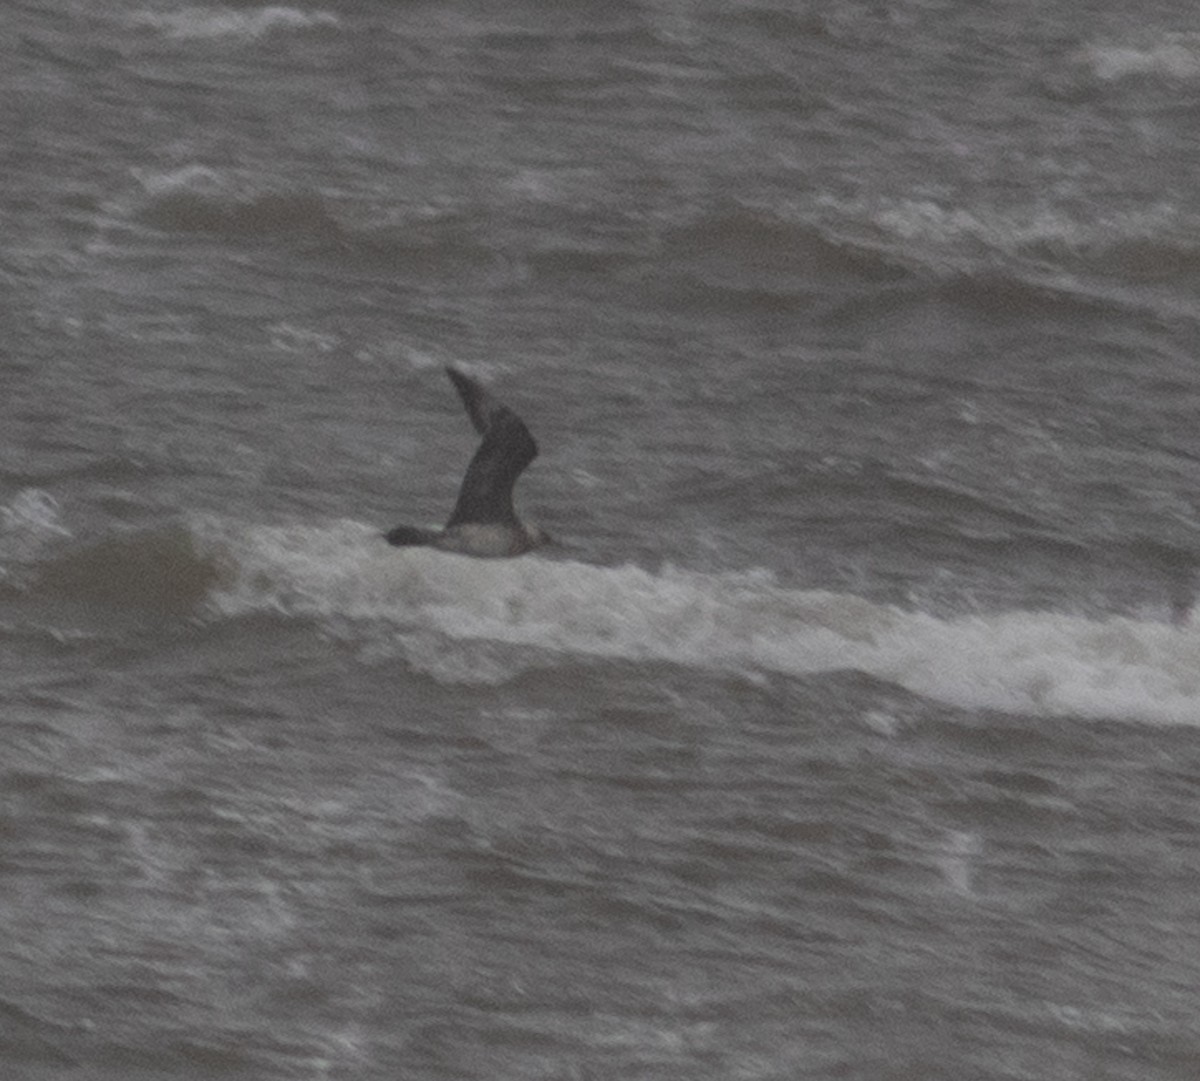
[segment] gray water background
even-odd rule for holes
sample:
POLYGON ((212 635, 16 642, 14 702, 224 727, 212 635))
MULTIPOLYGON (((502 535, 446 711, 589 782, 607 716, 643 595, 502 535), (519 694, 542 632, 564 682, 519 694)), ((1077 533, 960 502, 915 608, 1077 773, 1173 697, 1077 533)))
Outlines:
POLYGON ((1200 30, 1191 4, 1039 3, 324 3, 275 6, 28 0, 0 13, 0 320, 0 1064, 9 1079, 532 1078, 1190 1079, 1200 1058, 1198 903, 1200 872, 1200 635, 1192 621, 1200 484, 1195 293, 1200 269, 1200 30), (387 548, 380 529, 445 519, 475 438, 440 367, 471 370, 527 420, 543 450, 517 489, 523 510, 562 541, 556 551, 498 563, 387 548))

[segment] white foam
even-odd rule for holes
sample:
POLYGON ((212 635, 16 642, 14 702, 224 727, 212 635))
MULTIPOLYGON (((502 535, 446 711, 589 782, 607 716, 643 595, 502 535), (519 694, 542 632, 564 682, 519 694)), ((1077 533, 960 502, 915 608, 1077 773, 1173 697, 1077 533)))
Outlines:
POLYGON ((7 562, 20 562, 32 559, 49 543, 59 538, 70 536, 70 531, 62 525, 59 505, 52 495, 42 489, 28 488, 17 493, 8 505, 0 507, 0 578, 7 574, 7 562))
POLYGON ((1114 81, 1133 76, 1153 76, 1185 80, 1200 77, 1200 34, 1193 32, 1170 32, 1155 40, 1134 44, 1095 44, 1084 47, 1078 54, 1079 59, 1102 81, 1114 81))
POLYGON ((326 527, 256 528, 221 540, 231 571, 211 600, 217 612, 230 616, 266 610, 318 620, 328 631, 360 640, 372 659, 399 654, 416 667, 448 681, 502 681, 531 665, 547 665, 564 656, 664 662, 720 671, 760 671, 798 676, 853 668, 943 702, 967 708, 1163 723, 1200 724, 1200 629, 1121 617, 1099 620, 1047 612, 1014 611, 954 618, 871 603, 853 595, 785 588, 768 572, 705 574, 669 568, 655 573, 635 566, 605 567, 528 556, 517 560, 475 560, 424 549, 390 549, 371 526, 343 521, 326 527))
POLYGON ((337 15, 328 12, 308 11, 288 6, 272 5, 244 10, 222 7, 190 7, 175 11, 145 11, 137 13, 133 19, 134 25, 156 31, 173 40, 207 40, 225 38, 257 39, 274 32, 303 30, 339 26, 337 15))
POLYGON ((213 200, 236 197, 239 193, 236 177, 198 163, 189 163, 176 168, 160 171, 139 167, 131 167, 130 174, 148 195, 154 198, 166 198, 182 196, 196 196, 213 200))
POLYGON ((952 891, 963 896, 970 896, 973 892, 972 883, 975 865, 982 851, 982 840, 978 832, 971 831, 949 831, 940 850, 934 854, 934 861, 952 891))
POLYGON ((1111 214, 1097 220, 1081 220, 1065 209, 1046 207, 1012 210, 943 207, 928 200, 889 200, 873 206, 841 204, 846 213, 870 221, 890 237, 947 253, 977 245, 1011 256, 1043 249, 1078 253, 1107 251, 1119 244, 1172 236, 1188 223, 1185 215, 1171 202, 1158 201, 1136 210, 1111 214))
POLYGON ((0 526, 5 532, 24 530, 32 531, 42 535, 69 535, 69 531, 61 525, 59 504, 51 494, 41 489, 27 488, 18 492, 9 505, 0 507, 0 526))

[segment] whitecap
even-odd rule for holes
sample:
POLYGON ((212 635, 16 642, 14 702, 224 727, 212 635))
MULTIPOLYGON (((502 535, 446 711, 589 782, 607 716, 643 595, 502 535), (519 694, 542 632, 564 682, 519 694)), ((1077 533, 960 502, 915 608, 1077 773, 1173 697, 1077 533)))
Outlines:
POLYGON ((12 562, 19 563, 33 559, 48 544, 57 539, 71 536, 70 531, 62 523, 59 503, 51 494, 41 489, 27 488, 18 492, 8 504, 0 507, 0 578, 9 572, 6 564, 12 562))
POLYGON ((243 10, 221 7, 190 7, 177 11, 141 11, 132 18, 134 26, 155 31, 172 40, 211 40, 225 38, 255 40, 272 33, 338 27, 340 23, 336 15, 326 12, 310 11, 288 6, 273 5, 243 10))
POLYGON ((515 560, 479 560, 423 549, 396 551, 363 522, 234 529, 227 524, 202 526, 200 541, 226 569, 207 599, 217 618, 263 612, 316 621, 325 632, 361 645, 370 664, 396 656, 443 681, 500 683, 529 668, 589 659, 662 662, 721 672, 769 673, 795 677, 854 669, 928 698, 968 709, 1160 723, 1200 724, 1200 629, 1122 616, 1099 620, 1065 613, 1014 610, 952 618, 865 600, 852 594, 788 588, 766 571, 703 573, 668 567, 655 571, 632 565, 608 567, 529 556, 515 560))
POLYGON ((1148 76, 1187 80, 1200 76, 1200 34, 1192 32, 1171 32, 1163 35, 1156 40, 1135 44, 1095 44, 1084 47, 1076 56, 1100 80, 1110 82, 1134 76, 1148 76))

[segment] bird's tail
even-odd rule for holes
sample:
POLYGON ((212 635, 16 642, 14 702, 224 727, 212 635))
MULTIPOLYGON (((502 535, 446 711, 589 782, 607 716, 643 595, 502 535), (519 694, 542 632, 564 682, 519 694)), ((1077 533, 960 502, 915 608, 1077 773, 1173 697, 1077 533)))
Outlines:
POLYGON ((434 544, 440 535, 440 531, 425 528, 406 525, 398 525, 384 535, 388 543, 395 546, 426 546, 434 544))

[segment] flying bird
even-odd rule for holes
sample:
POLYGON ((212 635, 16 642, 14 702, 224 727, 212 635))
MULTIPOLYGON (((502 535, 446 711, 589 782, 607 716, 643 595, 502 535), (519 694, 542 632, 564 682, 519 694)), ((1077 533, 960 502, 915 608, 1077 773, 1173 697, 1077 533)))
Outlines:
POLYGON ((386 541, 395 546, 425 546, 478 557, 514 557, 551 541, 541 528, 520 521, 513 507, 513 488, 519 476, 538 454, 538 445, 522 420, 510 409, 495 399, 479 382, 451 366, 445 369, 482 441, 468 465, 453 512, 443 529, 437 530, 400 524, 385 534, 386 541))

